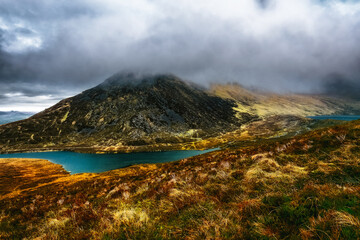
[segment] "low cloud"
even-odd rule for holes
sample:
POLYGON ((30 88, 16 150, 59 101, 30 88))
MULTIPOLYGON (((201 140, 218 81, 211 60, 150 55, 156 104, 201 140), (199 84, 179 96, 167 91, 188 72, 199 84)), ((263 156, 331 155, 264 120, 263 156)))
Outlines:
POLYGON ((246 0, 242 1, 230 0, 223 1, 211 0, 189 1, 141 0, 125 1, 103 0, 76 0, 71 2, 50 0, 39 0, 20 2, 9 0, 3 0, 0 14, 0 95, 10 92, 21 92, 27 95, 55 94, 59 96, 71 95, 97 84, 114 73, 125 70, 160 73, 172 73, 186 79, 202 84, 213 82, 238 82, 244 85, 282 92, 328 92, 339 87, 346 93, 352 86, 359 87, 360 65, 360 6, 359 1, 321 0, 246 0), (341 84, 334 88, 329 76, 341 76, 341 84), (54 89, 62 89, 62 92, 54 93, 54 89), (35 86, 29 89, 29 85, 35 86))

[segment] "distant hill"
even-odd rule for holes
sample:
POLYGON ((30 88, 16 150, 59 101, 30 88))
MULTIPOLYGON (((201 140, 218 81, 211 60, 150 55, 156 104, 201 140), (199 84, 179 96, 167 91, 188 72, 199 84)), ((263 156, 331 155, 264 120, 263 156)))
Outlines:
POLYGON ((215 84, 211 86, 210 92, 215 95, 226 99, 234 100, 238 105, 236 110, 243 113, 247 113, 264 118, 277 115, 295 115, 305 117, 315 115, 360 115, 360 101, 352 99, 338 97, 334 97, 327 95, 294 94, 278 94, 266 92, 254 91, 247 90, 238 84, 229 84, 223 85, 215 84))
POLYGON ((34 113, 27 112, 9 111, 0 111, 0 125, 16 121, 25 119, 33 115, 34 113))

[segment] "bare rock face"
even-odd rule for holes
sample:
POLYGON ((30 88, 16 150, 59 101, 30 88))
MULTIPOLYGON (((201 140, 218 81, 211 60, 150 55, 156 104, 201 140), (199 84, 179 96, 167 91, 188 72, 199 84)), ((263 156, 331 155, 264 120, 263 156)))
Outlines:
POLYGON ((131 74, 117 74, 111 77, 101 84, 78 95, 61 101, 57 104, 39 113, 28 119, 0 126, 0 147, 1 151, 40 148, 51 148, 55 146, 87 146, 143 145, 158 143, 176 143, 190 141, 194 138, 205 138, 236 129, 243 123, 250 120, 251 116, 245 113, 239 116, 234 110, 236 103, 232 100, 227 100, 208 93, 202 89, 189 83, 187 83, 172 75, 140 75, 129 73, 131 74))

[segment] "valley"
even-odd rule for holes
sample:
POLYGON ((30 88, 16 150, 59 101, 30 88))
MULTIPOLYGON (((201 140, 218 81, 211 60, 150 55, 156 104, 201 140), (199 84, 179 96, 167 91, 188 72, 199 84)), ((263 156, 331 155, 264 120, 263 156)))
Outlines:
POLYGON ((9 159, 0 160, 1 177, 0 184, 2 191, 0 198, 1 213, 0 236, 5 239, 18 238, 61 239, 65 238, 80 239, 268 239, 356 239, 360 237, 359 213, 360 199, 360 149, 359 145, 360 121, 353 121, 348 123, 320 129, 285 139, 270 139, 259 142, 250 142, 171 163, 138 165, 102 173, 88 173, 71 175, 58 165, 43 160, 29 159, 9 159))
POLYGON ((59 103, 27 119, 0 125, 0 152, 5 157, 15 156, 17 158, 0 158, 0 239, 7 239, 355 239, 360 238, 360 145, 360 120, 349 121, 326 119, 314 120, 307 116, 360 114, 360 102, 321 95, 285 95, 248 90, 236 84, 213 85, 208 89, 186 82, 173 75, 158 75, 140 76, 132 74, 117 74, 97 86, 59 103), (83 156, 94 156, 95 152, 97 157, 93 162, 81 162, 83 156), (116 153, 130 153, 122 160, 116 159, 116 153), (69 162, 76 167, 71 173, 66 170, 69 162), (171 154, 170 150, 179 150, 175 159, 171 154), (142 156, 132 165, 131 157, 142 156), (154 158, 150 161, 143 161, 150 155, 154 158), (206 150, 200 156, 198 150, 206 150), (54 163, 40 158, 48 158, 54 163), (51 158, 58 155, 59 159, 51 158))

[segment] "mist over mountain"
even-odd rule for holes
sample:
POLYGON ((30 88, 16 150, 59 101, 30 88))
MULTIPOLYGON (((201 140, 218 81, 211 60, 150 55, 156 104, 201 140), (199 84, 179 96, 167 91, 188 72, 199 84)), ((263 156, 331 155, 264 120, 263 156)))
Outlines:
POLYGON ((360 100, 360 84, 354 84, 350 81, 342 76, 340 75, 335 74, 330 76, 324 87, 325 89, 325 94, 327 94, 331 96, 335 96, 345 98, 351 99, 360 100))

